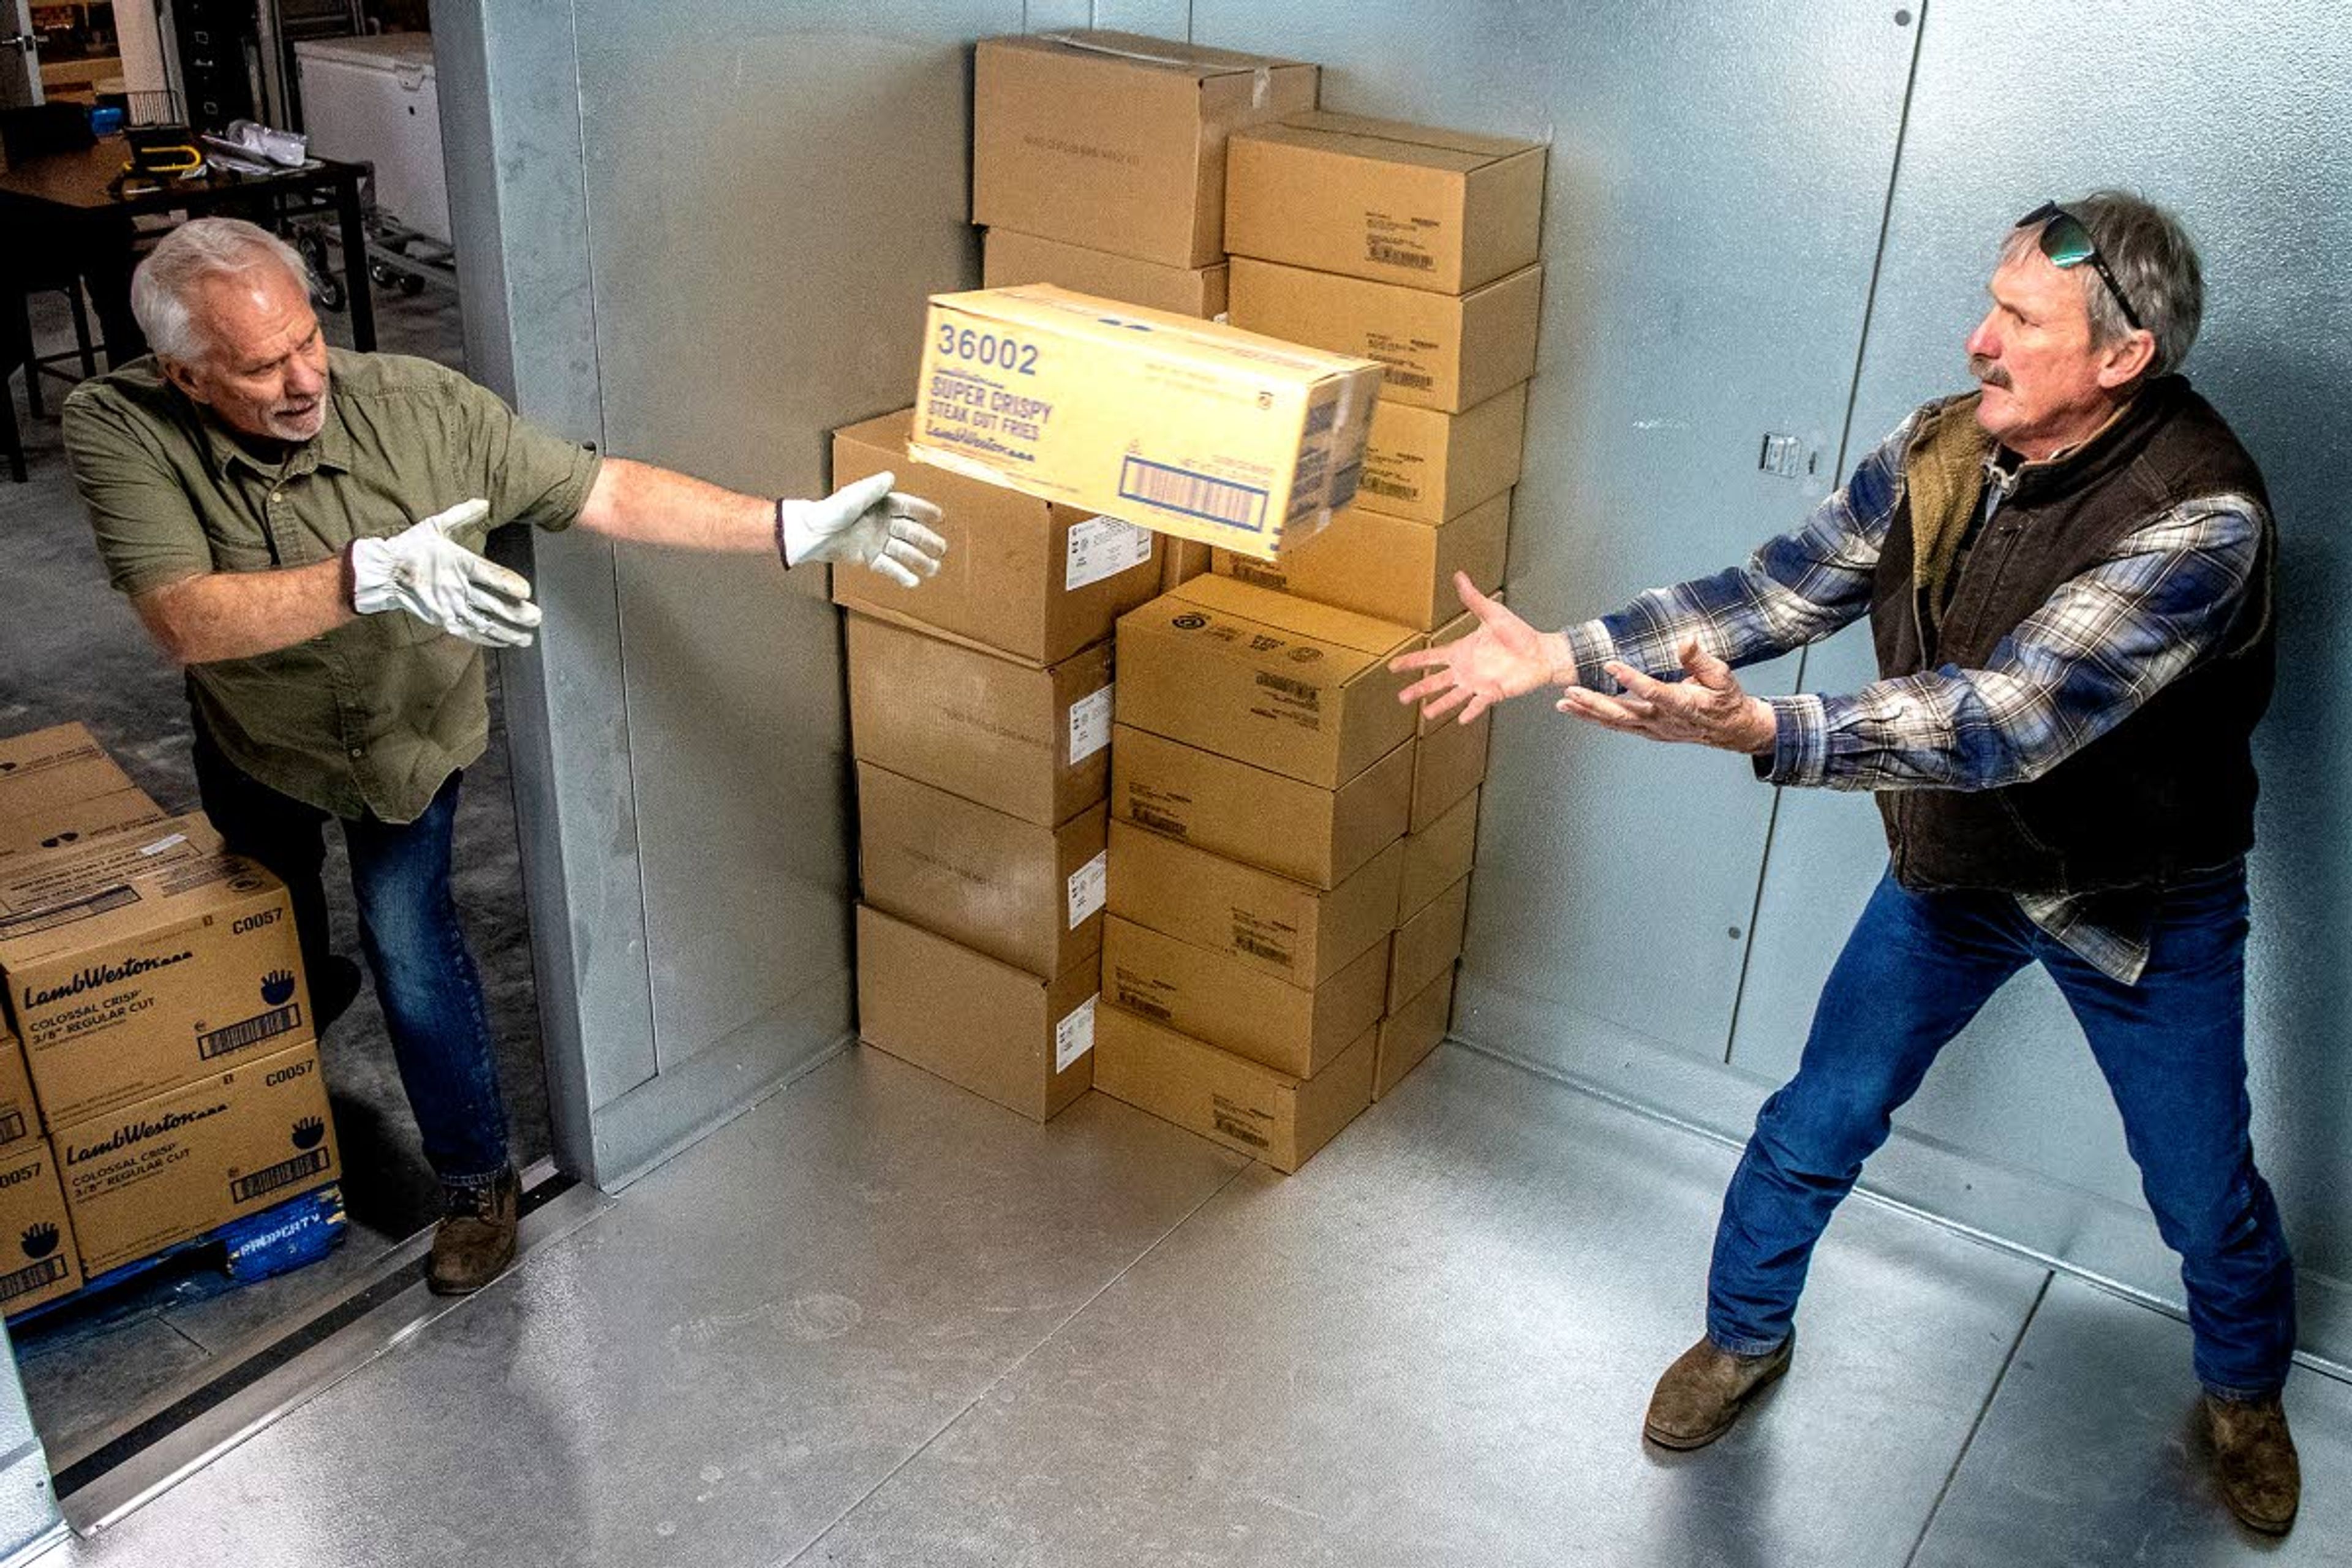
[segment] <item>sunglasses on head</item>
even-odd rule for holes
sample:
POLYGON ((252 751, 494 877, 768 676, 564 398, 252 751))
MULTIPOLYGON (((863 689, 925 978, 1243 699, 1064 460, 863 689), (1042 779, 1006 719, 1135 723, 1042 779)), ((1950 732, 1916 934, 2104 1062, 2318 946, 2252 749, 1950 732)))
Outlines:
POLYGON ((2083 222, 2054 202, 2046 202, 2016 222, 2017 229, 2039 226, 2039 247, 2044 257, 2059 268, 2071 268, 2087 262, 2093 267, 2133 330, 2145 330, 2144 325, 2105 258, 2101 255, 2083 222))

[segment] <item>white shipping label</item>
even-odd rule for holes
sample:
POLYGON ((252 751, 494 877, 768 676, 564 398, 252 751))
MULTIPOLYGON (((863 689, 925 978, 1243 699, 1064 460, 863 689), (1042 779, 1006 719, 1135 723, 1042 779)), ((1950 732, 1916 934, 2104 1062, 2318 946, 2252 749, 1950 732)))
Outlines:
POLYGON ((1096 515, 1071 526, 1067 538, 1066 570, 1066 591, 1075 591, 1150 561, 1154 537, 1151 531, 1112 518, 1096 515))
POLYGON ((1095 1037, 1096 1007, 1098 996, 1089 996, 1087 1001, 1058 1023, 1055 1029, 1055 1072, 1066 1071, 1071 1066, 1093 1048, 1095 1037))
POLYGON ((1108 747, 1111 741, 1114 683, 1074 703, 1069 711, 1069 761, 1074 766, 1108 747))
POLYGON ((1108 850, 1098 854, 1070 875, 1067 879, 1068 928, 1074 931, 1105 906, 1107 900, 1108 850))

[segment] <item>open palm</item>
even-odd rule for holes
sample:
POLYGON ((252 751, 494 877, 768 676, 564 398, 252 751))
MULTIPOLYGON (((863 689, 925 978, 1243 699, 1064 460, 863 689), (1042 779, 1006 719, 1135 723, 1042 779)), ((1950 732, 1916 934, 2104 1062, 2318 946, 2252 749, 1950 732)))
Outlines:
POLYGON ((1478 591, 1466 574, 1456 573, 1455 584, 1464 605, 1475 614, 1479 625, 1469 634, 1450 643, 1408 653, 1391 661, 1391 669, 1402 673, 1423 669, 1431 672, 1399 693, 1401 701, 1423 703, 1423 717, 1436 718, 1460 709, 1458 722, 1468 724, 1498 702, 1531 692, 1551 683, 1562 650, 1552 646, 1561 639, 1540 634, 1513 612, 1478 591))

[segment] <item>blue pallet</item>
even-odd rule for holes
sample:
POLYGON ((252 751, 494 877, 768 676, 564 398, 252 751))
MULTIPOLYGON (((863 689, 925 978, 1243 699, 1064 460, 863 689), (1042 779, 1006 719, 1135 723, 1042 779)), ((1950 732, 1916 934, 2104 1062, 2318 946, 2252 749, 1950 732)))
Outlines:
POLYGON ((198 1300, 289 1272, 322 1259, 345 1239, 348 1225, 340 1184, 331 1184, 256 1213, 238 1218, 150 1256, 88 1279, 79 1290, 9 1319, 13 1324, 36 1321, 55 1310, 85 1303, 98 1293, 154 1272, 169 1264, 213 1247, 222 1253, 216 1269, 183 1282, 183 1293, 198 1300))

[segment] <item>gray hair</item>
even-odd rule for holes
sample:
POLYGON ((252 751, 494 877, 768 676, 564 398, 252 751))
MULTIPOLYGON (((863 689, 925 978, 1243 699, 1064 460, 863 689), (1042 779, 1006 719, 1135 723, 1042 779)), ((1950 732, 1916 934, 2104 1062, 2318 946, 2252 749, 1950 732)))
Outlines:
POLYGON ((208 346, 195 324, 190 304, 197 285, 212 278, 237 276, 273 264, 279 266, 307 292, 312 288, 311 273, 299 252, 278 236, 242 219, 209 217, 192 220, 173 230, 136 268, 131 285, 131 309, 154 353, 184 363, 201 363, 208 346))
MULTIPOLYGON (((2200 329, 2203 307, 2202 268, 2193 243, 2174 215, 2130 192, 2103 189, 2063 205, 2082 224, 2154 341, 2154 354, 2146 374, 2150 377, 2176 371, 2184 363, 2200 329)), ((2103 347, 2123 341, 2133 330, 2095 268, 2086 263, 2074 268, 2089 312, 2094 345, 2103 347)), ((2039 228, 2013 229, 2004 242, 2000 259, 2005 263, 2036 251, 2040 237, 2039 228)))

